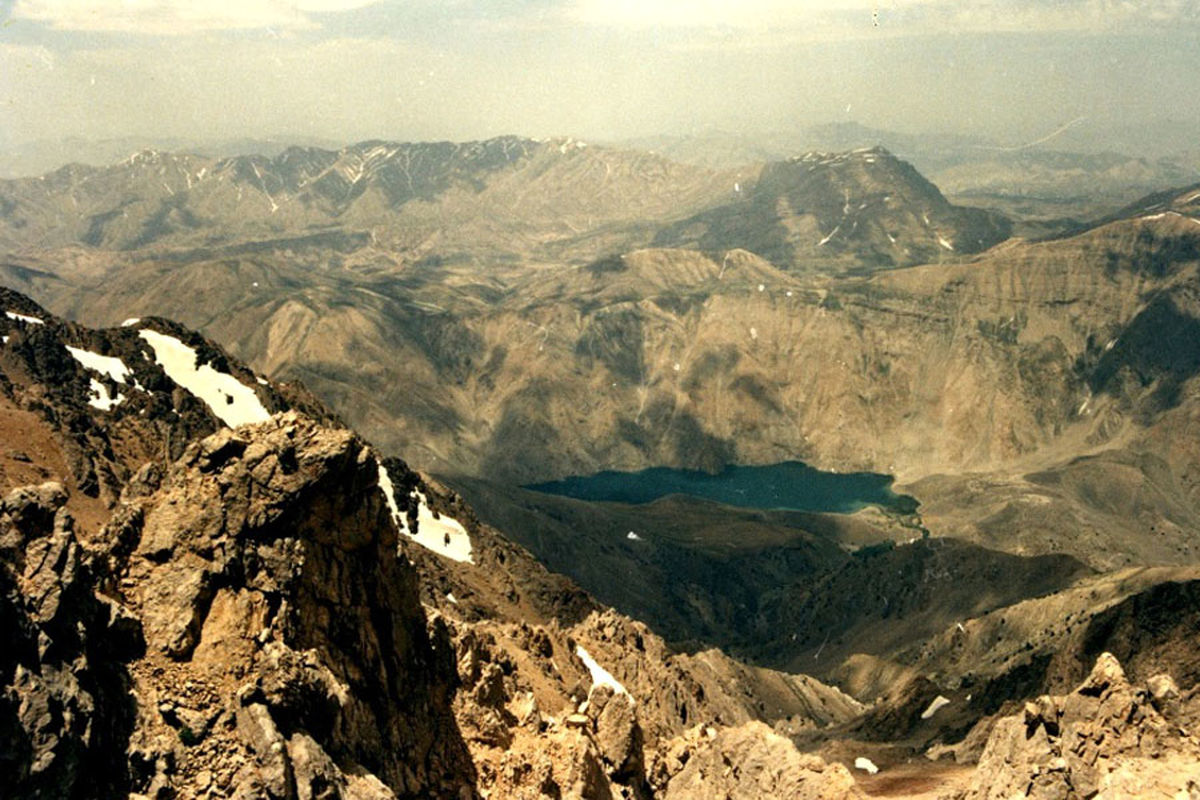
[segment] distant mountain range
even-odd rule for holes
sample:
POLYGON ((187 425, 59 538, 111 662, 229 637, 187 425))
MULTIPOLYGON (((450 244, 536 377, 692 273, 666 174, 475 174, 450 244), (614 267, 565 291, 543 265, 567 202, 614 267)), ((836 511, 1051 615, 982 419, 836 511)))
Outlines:
POLYGON ((649 150, 679 161, 718 168, 757 162, 779 161, 811 151, 837 152, 880 145, 912 164, 946 192, 962 201, 1041 215, 1087 214, 1099 207, 1115 208, 1153 190, 1200 181, 1200 154, 1181 129, 1157 140, 1150 136, 1138 137, 1125 130, 1122 135, 1085 137, 1086 125, 1070 128, 1061 135, 1038 145, 1003 143, 983 137, 946 134, 910 134, 867 127, 851 122, 825 124, 772 133, 739 133, 711 130, 688 135, 650 137, 622 142, 626 146, 649 150))
POLYGON ((651 238, 656 221, 693 213, 731 195, 740 174, 677 164, 656 155, 594 147, 572 139, 540 141, 504 136, 478 143, 412 143, 364 142, 338 150, 291 146, 276 156, 209 157, 145 150, 109 167, 66 166, 44 176, 0 182, 0 246, 10 249, 78 244, 110 250, 217 248, 254 241, 296 240, 286 246, 306 247, 330 237, 351 237, 357 247, 366 242, 413 260, 433 255, 439 259, 592 257, 651 238))
POLYGON ((172 137, 127 136, 115 138, 96 140, 79 137, 68 137, 7 144, 0 149, 0 178, 15 178, 41 175, 71 163, 98 166, 115 164, 133 153, 148 149, 202 155, 219 158, 246 155, 274 156, 291 146, 339 149, 341 142, 314 137, 284 136, 260 138, 246 137, 217 140, 207 140, 172 137))
MULTIPOLYGON (((1039 144, 1002 141, 984 136, 941 133, 904 133, 847 122, 802 126, 786 131, 727 131, 707 129, 685 134, 649 136, 603 143, 614 149, 654 152, 676 162, 718 170, 747 169, 769 162, 781 161, 810 152, 838 152, 880 145, 910 163, 947 193, 998 209, 1051 216, 1087 216, 1099 207, 1108 212, 1150 191, 1200 180, 1200 152, 1194 145, 1194 124, 1182 121, 1160 120, 1137 126, 1099 126, 1086 120, 1039 144)), ((175 137, 126 137, 93 141, 77 137, 12 144, 0 149, 0 179, 43 175, 69 163, 107 167, 146 149, 220 159, 244 156, 277 157, 290 147, 342 150, 342 143, 313 137, 279 136, 263 138, 246 137, 213 141, 175 137)))

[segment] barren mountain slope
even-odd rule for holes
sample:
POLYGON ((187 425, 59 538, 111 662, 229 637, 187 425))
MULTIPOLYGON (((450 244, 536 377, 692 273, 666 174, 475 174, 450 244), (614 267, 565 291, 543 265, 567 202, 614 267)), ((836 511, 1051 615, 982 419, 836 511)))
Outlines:
POLYGON ((841 153, 812 153, 767 165, 756 183, 737 202, 707 211, 665 229, 655 240, 660 245, 692 244, 706 250, 746 248, 781 265, 802 270, 849 271, 924 263, 948 254, 980 252, 1010 236, 1011 222, 999 214, 951 205, 933 185, 908 164, 879 147, 841 153))
POLYGON ((648 240, 656 220, 677 218, 728 197, 741 174, 680 165, 650 154, 597 148, 571 139, 536 141, 509 136, 471 143, 423 143, 363 142, 338 151, 292 147, 274 157, 240 156, 224 159, 146 151, 110 167, 67 166, 40 178, 0 181, 0 243, 9 251, 80 244, 107 250, 196 250, 215 254, 248 243, 282 240, 281 246, 355 248, 373 244, 407 261, 533 258, 595 253, 648 240))

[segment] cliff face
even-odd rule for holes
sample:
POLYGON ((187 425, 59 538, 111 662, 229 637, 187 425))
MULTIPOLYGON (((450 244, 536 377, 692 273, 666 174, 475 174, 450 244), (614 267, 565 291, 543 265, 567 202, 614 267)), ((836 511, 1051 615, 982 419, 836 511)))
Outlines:
POLYGON ((428 631, 417 595, 417 573, 397 552, 396 532, 375 481, 377 466, 370 448, 347 431, 326 429, 302 417, 284 415, 255 427, 227 430, 189 446, 165 474, 150 464, 135 475, 114 515, 89 548, 80 546, 58 485, 11 492, 4 502, 6 600, 18 624, 16 658, 2 673, 20 699, 17 728, 5 753, 17 754, 18 796, 90 796, 96 785, 159 796, 169 790, 200 795, 212 787, 247 797, 312 797, 337 788, 337 796, 376 796, 385 784, 399 797, 455 796, 473 784, 473 768, 449 707, 456 684, 453 650, 444 628, 428 631))
POLYGON ((259 783, 270 796, 310 791, 326 783, 346 785, 355 771, 369 771, 400 796, 454 796, 473 783, 471 764, 449 708, 455 685, 452 649, 444 631, 428 632, 418 600, 416 571, 397 554, 397 533, 376 482, 378 470, 373 452, 348 431, 323 429, 297 416, 282 416, 257 426, 222 432, 190 446, 154 490, 154 480, 132 483, 128 493, 147 495, 122 506, 119 519, 102 534, 131 556, 114 571, 125 600, 143 620, 150 655, 137 667, 138 692, 159 708, 162 721, 138 731, 153 748, 154 733, 173 726, 198 738, 213 733, 213 745, 189 748, 176 773, 190 779, 216 754, 247 749, 247 766, 230 778, 239 789, 259 783), (164 713, 163 703, 176 703, 181 679, 201 700, 194 709, 188 700, 164 713))

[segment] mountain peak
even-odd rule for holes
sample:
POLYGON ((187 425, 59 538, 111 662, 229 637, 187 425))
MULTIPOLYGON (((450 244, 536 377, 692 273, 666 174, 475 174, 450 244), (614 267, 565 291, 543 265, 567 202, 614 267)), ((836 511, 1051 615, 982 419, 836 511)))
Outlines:
POLYGON ((884 158, 899 161, 891 152, 881 145, 858 148, 853 150, 836 152, 816 151, 809 151, 797 156, 787 159, 787 163, 799 163, 829 166, 854 162, 873 163, 877 160, 884 158))
POLYGON ((912 166, 879 146, 832 153, 816 151, 766 165, 746 199, 698 215, 664 231, 656 243, 666 245, 694 245, 706 250, 746 249, 785 267, 818 263, 836 268, 839 261, 847 268, 906 266, 956 255, 979 252, 1009 237, 1012 224, 999 214, 953 205, 912 166))

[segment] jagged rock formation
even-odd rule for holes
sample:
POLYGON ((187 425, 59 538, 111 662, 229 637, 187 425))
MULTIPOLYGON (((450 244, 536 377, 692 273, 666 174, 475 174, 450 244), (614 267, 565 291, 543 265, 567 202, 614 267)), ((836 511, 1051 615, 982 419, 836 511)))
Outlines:
POLYGON ((148 317, 117 328, 94 330, 56 317, 24 296, 0 286, 0 367, 3 371, 0 401, 8 441, 16 448, 0 455, 0 477, 24 462, 12 456, 21 451, 17 444, 36 428, 44 429, 67 468, 65 477, 72 501, 71 510, 93 531, 99 511, 81 506, 90 497, 102 508, 112 507, 134 468, 150 458, 166 462, 178 456, 191 439, 214 432, 223 425, 221 416, 234 406, 234 398, 213 384, 221 399, 215 406, 179 387, 143 332, 162 334, 195 352, 197 366, 212 368, 212 380, 231 380, 263 414, 291 408, 303 410, 319 419, 333 421, 337 419, 299 385, 271 385, 205 338, 169 320, 148 317))
POLYGON ((59 483, 10 490, 0 501, 0 631, 4 644, 0 656, 0 797, 75 798, 118 795, 125 790, 125 743, 134 725, 135 705, 129 694, 132 684, 127 664, 142 653, 144 646, 139 621, 118 603, 96 591, 100 576, 74 533, 72 517, 62 509, 67 494, 59 483))
POLYGON ((397 535, 381 491, 374 490, 378 469, 372 451, 347 431, 322 429, 303 418, 284 415, 257 426, 223 431, 190 446, 159 483, 148 475, 128 487, 132 497, 102 535, 130 558, 117 575, 125 601, 142 619, 150 654, 136 669, 138 694, 162 716, 139 729, 134 746, 149 749, 173 726, 186 747, 176 759, 176 777, 191 778, 216 754, 235 750, 251 756, 243 772, 220 776, 245 793, 258 781, 268 797, 320 792, 322 786, 348 786, 348 776, 365 769, 399 796, 456 796, 472 783, 470 761, 454 725, 450 702, 455 683, 450 642, 427 633, 417 598, 417 575, 397 556, 397 535), (192 684, 201 702, 177 698, 179 681, 192 684))
POLYGON ((1131 686, 1115 657, 1101 654, 1088 678, 1067 696, 1043 696, 1026 704, 1022 712, 997 721, 987 741, 966 800, 997 800, 1014 796, 1071 800, 1078 798, 1174 797, 1185 798, 1200 796, 1200 744, 1193 727, 1198 720, 1195 691, 1183 698, 1170 676, 1158 675, 1142 686, 1131 686))
POLYGON ((655 776, 664 786, 662 797, 683 799, 744 800, 769 797, 802 800, 857 800, 864 797, 847 768, 840 764, 828 764, 818 757, 799 754, 789 740, 776 734, 760 723, 748 723, 742 726, 718 731, 711 728, 697 728, 680 738, 657 764, 655 776))

